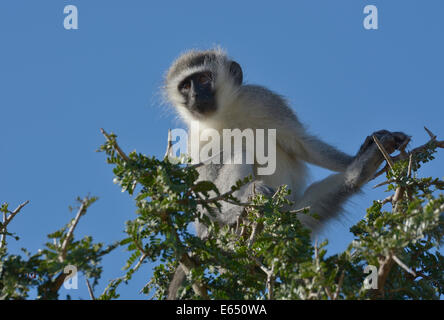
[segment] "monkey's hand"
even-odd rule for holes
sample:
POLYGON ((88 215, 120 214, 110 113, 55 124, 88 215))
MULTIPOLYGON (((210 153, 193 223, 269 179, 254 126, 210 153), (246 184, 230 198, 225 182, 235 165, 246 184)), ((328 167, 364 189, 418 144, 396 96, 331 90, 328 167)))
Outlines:
POLYGON ((360 148, 354 160, 347 169, 345 173, 346 175, 346 184, 352 188, 358 188, 370 180, 384 159, 384 157, 371 136, 375 135, 389 154, 392 153, 405 143, 409 136, 401 132, 392 132, 385 130, 380 130, 367 137, 365 141, 360 148))

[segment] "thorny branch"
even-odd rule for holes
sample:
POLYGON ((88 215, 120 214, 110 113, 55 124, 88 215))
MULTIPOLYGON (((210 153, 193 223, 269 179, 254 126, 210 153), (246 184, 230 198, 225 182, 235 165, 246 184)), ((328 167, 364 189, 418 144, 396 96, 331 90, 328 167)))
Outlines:
POLYGON ((172 132, 170 128, 168 131, 168 137, 167 148, 164 157, 164 159, 169 157, 172 156, 172 132))
MULTIPOLYGON (((427 149, 429 144, 433 142, 435 143, 438 148, 444 148, 444 140, 440 141, 436 140, 437 136, 432 133, 428 128, 424 127, 424 128, 430 137, 430 140, 426 143, 422 145, 415 148, 408 152, 405 152, 405 149, 410 139, 407 139, 405 143, 399 148, 400 152, 398 155, 393 157, 389 156, 391 160, 392 163, 409 158, 410 156, 415 154, 420 153, 427 149)), ((388 164, 375 174, 371 180, 373 180, 385 172, 390 168, 390 164, 388 164)))
POLYGON ((102 128, 101 129, 100 128, 101 132, 104 135, 108 142, 110 142, 118 154, 127 162, 131 161, 130 160, 128 156, 124 153, 117 143, 117 142, 115 139, 111 138, 109 134, 102 128))
MULTIPOLYGON (((60 252, 58 258, 61 263, 65 261, 69 244, 70 244, 74 234, 74 231, 81 217, 85 214, 88 207, 90 203, 90 199, 86 196, 82 201, 78 211, 74 219, 73 220, 65 238, 63 242, 60 246, 60 252)), ((52 292, 57 292, 63 284, 66 278, 70 274, 67 274, 62 271, 51 284, 48 289, 52 292)))
POLYGON ((2 235, 0 242, 0 248, 4 247, 6 243, 7 227, 14 217, 19 213, 21 209, 29 203, 29 200, 28 200, 18 206, 14 211, 10 212, 9 217, 6 212, 3 212, 3 222, 0 226, 0 231, 2 235))
MULTIPOLYGON (((412 168, 413 155, 421 152, 427 149, 432 141, 438 148, 444 148, 444 141, 437 141, 435 135, 429 130, 425 128, 431 139, 427 143, 407 152, 405 150, 411 138, 408 139, 398 148, 400 152, 398 156, 391 157, 375 135, 373 138, 380 151, 383 155, 387 163, 385 167, 374 176, 373 179, 389 169, 393 168, 394 163, 401 160, 409 159, 408 176, 411 176, 412 168)), ((384 298, 384 286, 390 271, 395 263, 403 269, 414 276, 420 275, 406 266, 392 251, 378 257, 379 264, 378 277, 378 283, 379 289, 375 290, 375 294, 384 298)), ((181 244, 178 234, 168 217, 166 218, 178 246, 177 252, 180 265, 186 274, 190 274, 192 269, 198 268, 198 264, 189 254, 181 244)), ((257 258, 251 257, 267 276, 267 284, 268 298, 273 299, 274 271, 274 264, 270 270, 262 264, 257 258)), ((222 200, 242 206, 253 206, 248 203, 238 203, 224 198, 231 196, 237 190, 232 190, 215 197, 207 199, 201 199, 199 203, 209 203, 222 200)), ((394 195, 392 195, 383 200, 382 203, 392 202, 394 211, 398 210, 398 204, 401 200, 404 192, 403 188, 398 187, 394 195)), ((325 288, 325 292, 330 299, 338 299, 340 290, 344 280, 344 270, 340 276, 335 292, 332 293, 329 288, 325 288)), ((207 288, 197 280, 192 286, 195 293, 205 299, 209 299, 207 288)), ((117 153, 126 161, 130 160, 120 148, 115 140, 110 138, 108 134, 102 129, 100 129, 109 142, 111 142, 117 153)), ((260 225, 252 225, 252 229, 249 240, 249 248, 254 243, 256 234, 260 225)), ((165 157, 169 156, 172 152, 171 131, 169 131, 168 138, 168 142, 165 157)), ((392 183, 397 181, 390 180, 379 184, 374 188, 384 185, 392 183)), ((315 248, 315 258, 318 265, 318 248, 316 243, 315 248)), ((196 168, 204 164, 203 162, 187 167, 190 168, 196 168)), ((294 213, 302 212, 310 208, 300 208, 302 209, 291 211, 294 213)), ((136 267, 147 257, 143 254, 136 267)), ((238 221, 237 229, 242 222, 238 221)))
POLYGON ((86 282, 88 290, 91 300, 96 300, 95 296, 94 295, 93 290, 88 279, 86 279, 86 282))
POLYGON ((74 231, 82 215, 86 214, 86 210, 88 205, 88 198, 84 198, 79 209, 63 242, 60 248, 59 261, 63 263, 66 257, 68 246, 73 237, 74 231))
MULTIPOLYGON (((435 143, 437 147, 444 148, 444 141, 436 141, 437 136, 433 134, 430 130, 425 127, 424 128, 430 137, 430 140, 425 144, 413 149, 409 152, 405 152, 405 148, 410 140, 409 138, 400 148, 400 154, 392 158, 379 141, 376 136, 372 136, 374 140, 387 162, 386 166, 373 177, 375 178, 389 169, 393 168, 393 164, 398 161, 406 159, 409 159, 407 174, 410 178, 412 173, 412 169, 413 155, 422 152, 427 149, 430 143, 435 143)), ((390 252, 385 255, 381 255, 378 260, 380 265, 378 272, 378 285, 379 289, 375 289, 378 295, 383 298, 384 296, 384 288, 385 282, 392 267, 396 263, 407 272, 415 277, 418 274, 402 262, 393 252, 390 252)), ((388 202, 392 202, 393 211, 397 212, 405 190, 402 186, 398 186, 395 191, 395 194, 387 197, 380 203, 384 204, 388 202)), ((395 182, 395 180, 391 179, 374 186, 374 188, 395 182)))
MULTIPOLYGON (((169 216, 167 214, 163 215, 165 221, 169 226, 178 247, 177 252, 179 264, 187 275, 191 274, 191 270, 197 268, 197 264, 189 255, 183 247, 180 240, 179 236, 169 216)), ((112 145, 115 150, 119 155, 122 158, 127 162, 131 161, 129 158, 118 145, 115 139, 113 139, 106 133, 104 129, 101 129, 101 132, 112 145)), ((195 293, 200 296, 204 299, 209 299, 206 287, 198 281, 197 281, 191 285, 195 293)), ((171 154, 172 150, 172 144, 171 131, 169 131, 168 138, 168 143, 166 151, 165 156, 166 157, 171 154)), ((142 254, 137 264, 133 269, 136 270, 141 265, 148 255, 144 252, 142 248, 139 248, 142 254)))

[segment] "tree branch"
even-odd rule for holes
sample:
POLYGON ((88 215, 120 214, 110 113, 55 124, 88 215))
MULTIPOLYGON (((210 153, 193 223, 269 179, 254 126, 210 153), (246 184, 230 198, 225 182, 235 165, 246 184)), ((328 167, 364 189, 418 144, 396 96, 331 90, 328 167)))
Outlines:
MULTIPOLYGON (((173 234, 177 246, 176 253, 179 258, 178 259, 180 267, 182 268, 186 275, 190 275, 192 270, 197 268, 197 263, 190 257, 186 251, 172 222, 169 215, 165 215, 165 221, 168 225, 173 234)), ((204 299, 208 300, 210 299, 206 288, 200 281, 197 281, 192 284, 193 292, 204 299)))
POLYGON ((384 289, 386 280, 394 263, 394 261, 391 254, 387 255, 389 256, 382 256, 378 259, 380 266, 379 264, 378 275, 378 283, 377 281, 378 286, 377 293, 380 297, 384 298, 384 289))
POLYGON ((289 211, 289 213, 293 214, 302 213, 310 210, 312 208, 309 206, 301 208, 300 209, 294 210, 289 211))
POLYGON ((95 296, 94 295, 93 291, 88 279, 86 279, 86 282, 88 290, 91 300, 96 300, 95 296))
POLYGON ((116 151, 126 162, 130 162, 130 158, 124 153, 118 144, 116 140, 116 139, 111 138, 107 132, 102 128, 100 128, 101 133, 104 135, 108 142, 110 142, 113 146, 116 151))
POLYGON ((60 248, 59 261, 63 263, 66 257, 68 245, 72 239, 74 231, 79 221, 81 216, 85 213, 86 213, 86 209, 88 205, 88 199, 84 198, 78 211, 64 240, 60 248))
POLYGON ((390 155, 385 149, 381 142, 379 140, 374 134, 372 137, 378 148, 383 155, 387 162, 391 169, 392 168, 394 164, 390 155))
POLYGON ((172 154, 172 134, 171 129, 168 129, 168 137, 167 148, 165 153, 164 158, 165 159, 171 156, 172 154))
POLYGON ((416 273, 402 262, 396 255, 393 255, 392 257, 395 262, 403 269, 415 277, 416 277, 416 273))
POLYGON ((0 248, 3 248, 6 244, 7 227, 14 217, 19 213, 21 209, 29 203, 29 200, 28 200, 18 206, 14 211, 10 212, 9 217, 6 212, 3 212, 3 222, 0 227, 0 232, 2 233, 0 243, 0 248))
POLYGON ((339 296, 340 292, 340 290, 342 287, 345 276, 345 271, 343 270, 340 277, 336 291, 333 297, 333 300, 337 300, 339 296))
MULTIPOLYGON (((401 152, 399 155, 390 158, 392 161, 392 163, 409 158, 412 155, 422 152, 428 148, 428 144, 432 142, 434 142, 438 148, 444 148, 444 140, 442 141, 438 141, 436 140, 437 136, 433 134, 430 130, 425 127, 424 128, 430 137, 431 139, 426 143, 422 145, 415 148, 408 152, 403 151, 405 150, 406 144, 405 142, 400 148, 401 152)), ((387 164, 386 166, 376 173, 371 180, 375 179, 376 178, 385 172, 386 172, 389 167, 387 164)), ((410 140, 409 138, 406 142, 407 142, 411 141, 410 140)))
POLYGON ((1 231, 5 230, 7 226, 12 220, 20 211, 20 210, 30 202, 28 199, 27 201, 26 201, 18 206, 15 210, 11 212, 9 216, 4 216, 4 220, 2 225, 1 227, 1 231))

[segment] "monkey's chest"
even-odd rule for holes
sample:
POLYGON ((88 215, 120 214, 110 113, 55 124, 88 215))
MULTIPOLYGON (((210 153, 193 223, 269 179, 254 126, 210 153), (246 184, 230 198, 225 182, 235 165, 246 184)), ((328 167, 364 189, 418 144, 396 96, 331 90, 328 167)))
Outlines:
POLYGON ((257 175, 258 179, 262 180, 267 185, 275 189, 282 185, 287 185, 291 192, 290 199, 295 200, 300 197, 303 192, 306 185, 307 175, 307 166, 300 160, 291 158, 278 147, 276 148, 276 167, 274 173, 270 175, 257 175))

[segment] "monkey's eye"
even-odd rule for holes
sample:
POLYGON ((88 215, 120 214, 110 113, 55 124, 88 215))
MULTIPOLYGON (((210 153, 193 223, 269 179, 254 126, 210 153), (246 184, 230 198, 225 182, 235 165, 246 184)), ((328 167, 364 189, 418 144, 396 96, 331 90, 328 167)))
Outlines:
POLYGON ((198 80, 201 85, 208 85, 211 81, 211 77, 207 74, 203 74, 199 76, 198 80))
POLYGON ((188 91, 190 89, 191 85, 190 81, 188 80, 189 81, 185 81, 179 86, 179 90, 182 91, 188 91))

